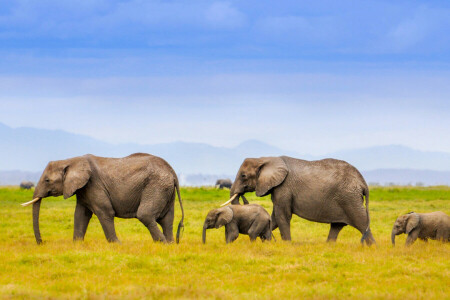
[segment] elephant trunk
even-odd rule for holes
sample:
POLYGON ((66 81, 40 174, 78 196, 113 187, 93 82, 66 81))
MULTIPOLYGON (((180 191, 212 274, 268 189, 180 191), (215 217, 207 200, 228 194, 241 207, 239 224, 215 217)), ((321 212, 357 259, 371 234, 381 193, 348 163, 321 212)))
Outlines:
POLYGON ((40 210, 41 198, 39 198, 39 200, 33 203, 33 226, 35 238, 38 245, 42 243, 42 241, 39 226, 39 216, 40 210))
POLYGON ((203 228, 202 241, 204 245, 206 242, 206 232, 207 228, 206 223, 203 228))
POLYGON ((391 236, 392 245, 395 246, 395 238, 396 234, 394 230, 393 229, 391 236))

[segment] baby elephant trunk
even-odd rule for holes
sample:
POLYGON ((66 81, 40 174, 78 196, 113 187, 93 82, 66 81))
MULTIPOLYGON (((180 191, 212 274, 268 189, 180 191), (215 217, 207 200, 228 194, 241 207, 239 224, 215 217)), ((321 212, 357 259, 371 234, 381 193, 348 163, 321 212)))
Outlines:
POLYGON ((392 245, 395 246, 395 239, 396 233, 394 229, 391 234, 391 237, 392 245))
POLYGON ((207 243, 206 242, 206 232, 207 228, 206 223, 203 228, 203 232, 202 237, 203 244, 207 243))

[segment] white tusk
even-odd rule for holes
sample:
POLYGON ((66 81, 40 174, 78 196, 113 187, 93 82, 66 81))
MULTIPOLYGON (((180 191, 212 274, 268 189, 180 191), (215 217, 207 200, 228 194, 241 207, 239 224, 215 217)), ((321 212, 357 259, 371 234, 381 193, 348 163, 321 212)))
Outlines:
POLYGON ((234 194, 229 200, 221 205, 222 206, 220 207, 225 206, 232 202, 238 195, 239 194, 234 194))
POLYGON ((30 205, 40 200, 42 198, 38 197, 28 202, 20 204, 24 207, 30 205))

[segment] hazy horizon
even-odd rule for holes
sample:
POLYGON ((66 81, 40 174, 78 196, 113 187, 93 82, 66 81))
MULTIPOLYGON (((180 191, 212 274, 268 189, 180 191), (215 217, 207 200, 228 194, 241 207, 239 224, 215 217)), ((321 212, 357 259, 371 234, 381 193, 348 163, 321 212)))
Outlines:
POLYGON ((302 152, 301 149, 279 147, 269 142, 264 141, 252 138, 246 139, 240 141, 235 144, 227 145, 216 145, 205 142, 195 142, 180 140, 176 140, 168 142, 154 143, 125 142, 112 142, 107 140, 103 140, 89 135, 81 134, 68 131, 61 129, 50 129, 35 127, 23 126, 13 127, 0 121, 0 126, 3 125, 9 128, 14 129, 26 129, 50 131, 60 131, 66 133, 93 139, 97 141, 109 144, 115 146, 131 144, 145 146, 150 146, 170 144, 176 143, 197 144, 201 144, 210 146, 220 148, 232 149, 245 144, 249 142, 261 143, 278 148, 285 151, 292 152, 296 152, 301 155, 313 156, 314 155, 323 155, 330 154, 334 152, 350 151, 355 150, 378 147, 382 148, 387 147, 404 147, 413 150, 428 152, 435 152, 450 153, 445 151, 427 150, 423 150, 401 144, 384 144, 351 148, 344 148, 324 153, 312 153, 302 152))

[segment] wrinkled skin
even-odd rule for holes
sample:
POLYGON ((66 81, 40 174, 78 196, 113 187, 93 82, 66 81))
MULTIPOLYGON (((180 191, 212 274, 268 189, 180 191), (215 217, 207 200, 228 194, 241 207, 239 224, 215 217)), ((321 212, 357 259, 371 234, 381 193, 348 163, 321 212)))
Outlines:
POLYGON ((258 236, 262 241, 271 240, 271 219, 269 214, 262 206, 255 204, 250 204, 248 205, 231 205, 216 209, 211 210, 206 217, 203 228, 203 243, 206 243, 206 230, 212 228, 220 228, 221 226, 225 226, 225 233, 226 243, 230 243, 236 240, 240 233, 243 234, 249 235, 251 241, 255 241, 258 236))
MULTIPOLYGON (((64 195, 65 200, 75 194, 77 199, 74 217, 74 240, 83 240, 90 220, 93 213, 97 216, 100 222, 107 240, 111 242, 118 242, 114 224, 114 218, 138 218, 149 230, 154 241, 173 242, 173 228, 175 192, 177 192, 182 212, 182 218, 179 224, 177 235, 177 243, 180 229, 183 225, 184 214, 181 201, 177 176, 168 163, 159 157, 141 153, 137 153, 123 158, 107 158, 88 155, 57 161, 50 162, 45 169, 34 191, 34 198, 41 198, 64 195), (161 225, 163 232, 158 228, 157 224, 161 225)), ((42 242, 39 229, 39 210, 41 199, 33 204, 33 222, 36 240, 38 244, 42 242)))
MULTIPOLYGON (((353 226, 362 233, 361 243, 365 242, 369 245, 376 243, 370 230, 370 221, 368 209, 369 195, 369 189, 364 179, 357 169, 343 161, 332 159, 327 159, 315 161, 306 161, 285 156, 277 157, 247 158, 242 164, 230 191, 230 196, 237 194, 241 196, 246 193, 255 191, 257 196, 261 197, 270 194, 273 203, 272 222, 272 230, 279 228, 283 240, 291 240, 290 223, 293 214, 311 221, 332 224, 327 241, 334 242, 342 228, 347 225, 353 226), (366 207, 364 207, 364 195, 366 200, 366 207)), ((232 203, 233 205, 239 203, 239 196, 232 203)))
POLYGON ((22 181, 20 184, 20 188, 22 189, 26 189, 28 190, 34 187, 35 186, 33 182, 29 181, 22 181))
POLYGON ((395 236, 405 233, 409 235, 406 240, 406 246, 408 246, 415 242, 418 238, 424 241, 430 239, 435 240, 439 240, 443 242, 450 242, 450 217, 443 212, 421 213, 417 213, 411 212, 411 213, 398 217, 394 224, 391 236, 392 244, 395 245, 395 236))
POLYGON ((226 188, 230 189, 232 185, 232 183, 230 179, 218 179, 215 184, 215 186, 219 188, 220 189, 226 188))

